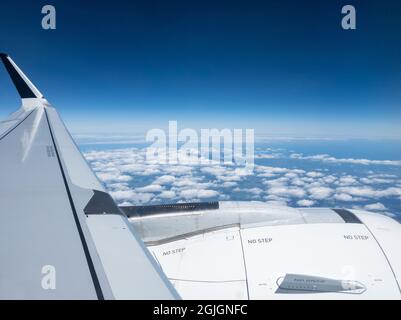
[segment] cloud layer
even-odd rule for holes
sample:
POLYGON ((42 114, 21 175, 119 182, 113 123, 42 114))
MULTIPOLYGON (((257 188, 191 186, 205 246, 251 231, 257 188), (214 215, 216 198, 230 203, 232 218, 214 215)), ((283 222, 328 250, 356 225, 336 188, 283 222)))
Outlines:
POLYGON ((85 153, 86 158, 101 181, 102 180, 113 197, 120 204, 128 205, 173 202, 220 200, 255 200, 286 205, 307 207, 314 206, 339 207, 352 207, 381 212, 389 211, 386 201, 401 202, 401 181, 398 175, 379 172, 374 170, 373 166, 398 166, 400 161, 356 159, 339 159, 327 155, 305 156, 294 153, 284 156, 280 149, 275 151, 267 149, 257 151, 255 166, 253 172, 234 165, 162 164, 146 160, 146 150, 141 148, 127 148, 104 151, 90 151, 85 153), (325 163, 340 163, 345 166, 341 170, 331 171, 323 166, 311 169, 305 164, 309 161, 317 161, 325 163), (290 167, 267 164, 265 162, 286 158, 292 161, 299 161, 299 165, 290 167), (372 169, 363 173, 348 172, 347 165, 372 166, 372 169))

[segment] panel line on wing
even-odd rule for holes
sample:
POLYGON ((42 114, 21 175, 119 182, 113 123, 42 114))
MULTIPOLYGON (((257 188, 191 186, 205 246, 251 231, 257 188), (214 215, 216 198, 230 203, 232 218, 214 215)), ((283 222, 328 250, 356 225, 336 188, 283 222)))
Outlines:
POLYGON ((250 299, 250 295, 248 279, 248 274, 247 270, 245 254, 243 242, 242 235, 242 230, 243 229, 239 228, 239 235, 241 247, 242 258, 244 266, 245 278, 247 294, 248 301, 250 299))
POLYGON ((56 144, 51 127, 46 109, 45 111, 46 119, 47 121, 51 137, 54 147, 65 186, 70 204, 74 218, 78 231, 87 261, 89 269, 95 289, 97 296, 99 300, 104 300, 104 296, 100 284, 92 259, 90 255, 89 249, 84 236, 75 207, 69 187, 66 178, 61 161, 56 144))
POLYGON ((386 253, 380 243, 377 239, 374 234, 366 224, 364 224, 365 227, 369 232, 370 233, 380 249, 380 250, 384 256, 385 259, 389 266, 396 283, 399 291, 400 291, 401 294, 401 287, 396 274, 390 261, 386 253))
POLYGON ((1 136, 0 135, 0 140, 4 139, 7 135, 8 135, 20 125, 36 110, 34 109, 31 111, 30 111, 28 115, 19 122, 13 127, 11 128, 7 131, 1 136))

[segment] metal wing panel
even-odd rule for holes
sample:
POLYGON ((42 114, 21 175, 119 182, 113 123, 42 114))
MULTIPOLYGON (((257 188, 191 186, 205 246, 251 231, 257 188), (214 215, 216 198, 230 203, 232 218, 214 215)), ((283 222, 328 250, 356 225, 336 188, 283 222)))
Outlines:
POLYGON ((87 221, 88 227, 90 231, 109 282, 114 295, 116 299, 154 299, 161 300, 179 298, 177 293, 140 239, 133 236, 135 234, 125 217, 121 215, 89 215, 87 221))
POLYGON ((84 211, 91 199, 86 196, 93 193, 92 189, 97 193, 104 190, 76 146, 54 108, 46 108, 46 112, 59 154, 62 167, 65 168, 66 179, 80 224, 88 244, 88 250, 92 244, 91 256, 95 259, 93 263, 99 277, 104 274, 114 297, 120 299, 166 299, 179 298, 174 289, 139 238, 135 237, 135 232, 130 226, 128 221, 116 207, 117 212, 105 215, 107 209, 99 205, 97 214, 93 212, 85 217, 84 211))
POLYGON ((54 148, 43 108, 37 108, 9 134, 0 140, 0 177, 0 261, 2 261, 0 269, 0 298, 17 299, 25 298, 38 299, 44 298, 57 299, 73 298, 94 299, 96 295, 85 256, 73 217, 58 163, 54 152, 54 148), (42 272, 45 266, 53 266, 56 273, 56 288, 51 290, 43 288, 42 283, 45 276, 42 272))
POLYGON ((6 135, 10 132, 32 112, 34 110, 28 110, 24 108, 20 108, 20 109, 12 114, 8 119, 1 121, 0 122, 0 140, 6 135))
POLYGON ((71 181, 71 183, 82 188, 93 190, 105 191, 105 189, 92 171, 70 135, 60 118, 55 108, 49 107, 46 110, 52 129, 54 137, 57 142, 63 162, 68 176, 71 181))

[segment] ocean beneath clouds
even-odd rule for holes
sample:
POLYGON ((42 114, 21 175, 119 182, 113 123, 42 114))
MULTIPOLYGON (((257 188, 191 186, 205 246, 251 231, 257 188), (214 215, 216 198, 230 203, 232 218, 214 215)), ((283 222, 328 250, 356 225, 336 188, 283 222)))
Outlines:
POLYGON ((260 201, 295 207, 328 207, 355 208, 378 212, 395 217, 401 222, 401 140, 358 140, 276 139, 255 143, 255 166, 253 172, 249 173, 240 166, 231 165, 176 165, 160 164, 146 161, 145 152, 148 145, 129 138, 101 139, 77 137, 78 145, 92 168, 117 202, 126 205, 136 205, 199 201, 227 200, 242 201, 260 201))

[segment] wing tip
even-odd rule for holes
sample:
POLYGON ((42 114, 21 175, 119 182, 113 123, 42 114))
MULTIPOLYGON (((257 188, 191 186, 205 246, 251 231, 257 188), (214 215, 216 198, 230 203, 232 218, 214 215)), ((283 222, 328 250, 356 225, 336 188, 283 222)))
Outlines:
POLYGON ((3 63, 15 86, 20 95, 21 99, 30 98, 43 98, 43 95, 39 91, 33 84, 6 53, 0 53, 0 58, 3 63))

